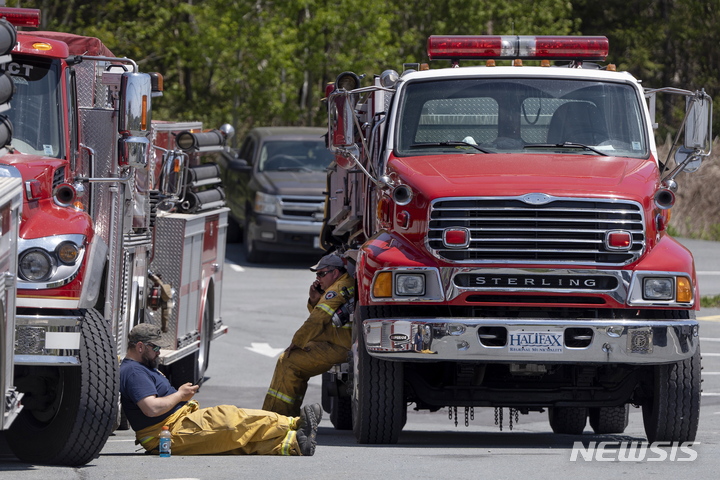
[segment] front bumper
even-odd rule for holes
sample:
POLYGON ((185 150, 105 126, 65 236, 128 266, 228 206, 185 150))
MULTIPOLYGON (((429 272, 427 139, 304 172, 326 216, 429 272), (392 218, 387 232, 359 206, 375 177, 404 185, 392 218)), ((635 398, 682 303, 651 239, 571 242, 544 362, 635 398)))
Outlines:
POLYGON ((313 252, 319 250, 319 237, 323 222, 281 219, 273 216, 259 215, 255 217, 255 223, 251 227, 251 236, 263 250, 272 251, 302 251, 313 252))
POLYGON ((660 364, 681 361, 694 355, 699 345, 698 324, 696 320, 584 320, 562 321, 549 319, 429 318, 372 319, 363 320, 362 328, 367 349, 372 356, 388 360, 405 361, 478 361, 492 363, 574 363, 597 364, 619 363, 628 364, 660 364))

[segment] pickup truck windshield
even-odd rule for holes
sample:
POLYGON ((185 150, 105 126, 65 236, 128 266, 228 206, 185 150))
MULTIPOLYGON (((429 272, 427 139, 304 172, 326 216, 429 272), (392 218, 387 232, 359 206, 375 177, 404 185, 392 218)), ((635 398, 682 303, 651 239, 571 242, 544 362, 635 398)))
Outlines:
POLYGON ((6 67, 16 87, 16 91, 11 100, 11 109, 5 113, 11 120, 13 127, 13 137, 10 145, 22 153, 54 157, 62 156, 61 143, 61 130, 59 78, 59 62, 13 54, 13 61, 6 67))
POLYGON ((456 153, 460 154, 511 153, 545 154, 550 153, 621 156, 643 158, 649 155, 640 100, 635 89, 627 84, 582 80, 523 78, 471 78, 411 82, 405 88, 398 121, 396 155, 405 156, 456 153))
POLYGON ((262 147, 259 158, 259 171, 281 171, 288 170, 311 171, 324 171, 333 160, 333 156, 327 148, 321 139, 299 140, 270 140, 265 142, 262 147))

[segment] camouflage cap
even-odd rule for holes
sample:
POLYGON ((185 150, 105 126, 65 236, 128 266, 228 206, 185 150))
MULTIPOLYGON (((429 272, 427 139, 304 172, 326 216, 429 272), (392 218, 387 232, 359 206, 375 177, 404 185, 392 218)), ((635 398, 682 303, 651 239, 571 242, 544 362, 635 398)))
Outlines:
POLYGON ((162 341, 162 332, 159 326, 148 323, 141 323, 131 329, 128 335, 128 343, 133 344, 140 342, 147 343, 151 343, 160 347, 165 348, 169 347, 169 343, 162 341))
POLYGON ((321 269, 330 267, 337 268, 344 268, 345 264, 343 260, 339 255, 333 254, 329 254, 322 257, 318 263, 310 268, 311 271, 315 272, 321 269))

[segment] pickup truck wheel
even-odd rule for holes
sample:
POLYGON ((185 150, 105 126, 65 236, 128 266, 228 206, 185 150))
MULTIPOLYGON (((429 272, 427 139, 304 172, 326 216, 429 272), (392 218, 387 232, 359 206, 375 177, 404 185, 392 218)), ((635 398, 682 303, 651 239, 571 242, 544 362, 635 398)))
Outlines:
POLYGON ((554 433, 559 434, 579 435, 582 434, 587 423, 588 409, 583 407, 551 407, 548 409, 549 423, 554 433))
POLYGON ((250 226, 248 220, 246 220, 243 230, 243 248, 245 255, 247 261, 253 263, 264 263, 266 259, 265 252, 258 250, 256 246, 253 238, 251 232, 250 226))
POLYGON ((229 243, 239 243, 242 239, 242 229, 239 224, 232 216, 228 216, 228 222, 226 242, 229 243))
POLYGON ((595 434, 618 434, 624 432, 629 422, 629 404, 613 407, 594 407, 589 409, 589 418, 590 424, 595 434))
MULTIPOLYGON (((403 427, 406 416, 406 408, 403 389, 403 367, 401 363, 385 361, 374 358, 366 351, 363 333, 357 332, 357 354, 353 356, 354 360, 353 371, 352 417, 353 429, 357 442, 363 444, 392 444, 397 443, 399 435, 403 427)), ((358 324, 362 325, 358 318, 358 324)))
POLYGON ((659 365, 654 367, 652 395, 642 406, 644 426, 648 442, 652 443, 657 441, 682 442, 694 441, 697 433, 700 407, 701 385, 701 358, 699 348, 691 358, 671 364, 659 365))
POLYGON ((14 453, 22 462, 59 465, 81 466, 98 457, 112 430, 118 414, 117 394, 119 387, 119 367, 110 330, 102 315, 94 309, 80 311, 82 316, 80 350, 80 366, 55 367, 51 370, 43 370, 43 377, 46 387, 46 395, 50 402, 43 411, 24 409, 16 419, 7 433, 8 444, 14 453))

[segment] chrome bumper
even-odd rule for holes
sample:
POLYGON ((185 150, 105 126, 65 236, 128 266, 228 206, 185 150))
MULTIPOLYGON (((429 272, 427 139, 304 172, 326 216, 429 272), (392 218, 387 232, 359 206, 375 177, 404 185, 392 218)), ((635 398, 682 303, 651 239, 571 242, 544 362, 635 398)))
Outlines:
POLYGON ((546 319, 520 319, 404 318, 400 319, 368 319, 363 322, 363 331, 367 348, 372 356, 388 360, 407 361, 473 361, 511 363, 598 363, 653 364, 672 363, 694 356, 699 344, 697 320, 584 320, 562 321, 546 319))

